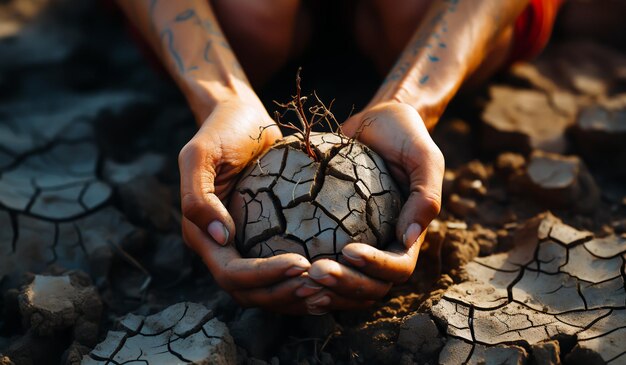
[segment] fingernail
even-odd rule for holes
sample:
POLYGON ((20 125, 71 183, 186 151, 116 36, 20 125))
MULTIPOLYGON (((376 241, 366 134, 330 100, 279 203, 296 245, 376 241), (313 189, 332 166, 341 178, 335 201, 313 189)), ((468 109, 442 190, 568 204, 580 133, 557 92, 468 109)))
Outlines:
POLYGON ((350 251, 352 251, 349 247, 342 249, 342 253, 345 258, 348 259, 349 262, 355 266, 360 267, 362 267, 366 265, 366 263, 364 259, 353 252, 350 251))
POLYGON ((321 286, 308 284, 304 284, 304 285, 296 290, 295 295, 298 297, 307 297, 312 295, 320 291, 323 287, 321 286))
POLYGON ((320 272, 317 268, 317 266, 313 266, 311 270, 309 270, 309 277, 319 283, 326 286, 333 286, 337 284, 337 279, 331 275, 326 273, 320 272))
POLYGON ((217 220, 213 220, 208 226, 207 230, 209 234, 217 243, 221 245, 225 245, 228 241, 229 233, 224 224, 217 220))
POLYGON ((320 277, 315 277, 311 276, 311 278, 317 282, 329 287, 335 286, 337 283, 337 279, 332 276, 328 274, 320 277))
POLYGON ((422 230, 421 226, 417 223, 413 223, 411 224, 410 224, 403 236, 403 242, 407 248, 411 246, 416 242, 422 232, 422 230))
POLYGON ((308 307, 314 307, 325 306, 330 304, 331 300, 329 296, 325 295, 315 299, 310 299, 305 301, 308 307))
POLYGON ((291 266, 285 273, 285 275, 288 277, 292 277, 297 276, 305 272, 308 268, 299 266, 291 266))

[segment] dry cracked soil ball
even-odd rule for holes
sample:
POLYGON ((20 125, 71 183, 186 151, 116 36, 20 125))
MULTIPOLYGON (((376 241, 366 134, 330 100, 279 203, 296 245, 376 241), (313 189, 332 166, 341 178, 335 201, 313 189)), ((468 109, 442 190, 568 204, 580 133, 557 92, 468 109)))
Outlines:
POLYGON ((364 145, 334 133, 312 133, 310 142, 317 158, 312 158, 305 152, 303 136, 299 135, 288 136, 278 143, 245 170, 232 196, 229 209, 237 227, 236 240, 238 249, 245 257, 266 257, 289 252, 301 254, 310 260, 325 258, 338 260, 343 247, 350 242, 366 243, 382 249, 393 239, 395 225, 402 203, 400 192, 380 157, 364 145))

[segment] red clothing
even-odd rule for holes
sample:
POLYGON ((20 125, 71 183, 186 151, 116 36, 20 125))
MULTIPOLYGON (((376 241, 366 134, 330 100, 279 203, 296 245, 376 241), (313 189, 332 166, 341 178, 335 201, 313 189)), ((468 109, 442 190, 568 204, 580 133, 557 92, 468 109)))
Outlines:
POLYGON ((514 31, 512 52, 509 58, 509 64, 521 60, 526 60, 531 59, 539 54, 545 47, 551 35, 557 12, 565 0, 531 0, 528 6, 520 15, 516 21, 514 31))

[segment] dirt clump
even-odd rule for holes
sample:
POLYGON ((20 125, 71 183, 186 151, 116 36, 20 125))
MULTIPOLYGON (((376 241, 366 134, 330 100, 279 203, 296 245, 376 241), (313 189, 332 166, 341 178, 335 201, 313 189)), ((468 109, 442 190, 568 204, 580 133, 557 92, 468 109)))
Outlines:
POLYGON ((31 283, 25 286, 22 290, 19 297, 19 304, 25 327, 31 329, 40 336, 50 336, 64 330, 70 329, 75 340, 86 345, 93 346, 97 339, 101 314, 103 308, 97 289, 92 286, 90 278, 86 274, 79 272, 72 272, 66 275, 58 276, 35 275, 31 283))
POLYGON ((439 332, 437 327, 431 318, 426 313, 417 313, 406 317, 400 327, 397 343, 401 347, 413 353, 419 353, 425 355, 431 355, 439 350, 443 346, 443 342, 439 336, 439 332))
POLYGON ((495 169, 501 176, 506 177, 523 170, 526 164, 526 159, 522 155, 515 153, 509 152, 505 152, 497 156, 495 164, 495 169))
POLYGON ((586 161, 592 162, 596 165, 605 167, 615 175, 626 176, 626 166, 615 161, 623 161, 626 157, 626 147, 623 143, 626 139, 626 93, 621 95, 600 102, 582 109, 572 129, 573 138, 577 148, 586 161))
POLYGON ((549 95, 539 91, 527 89, 516 89, 504 86, 492 86, 490 90, 491 100, 485 109, 482 116, 484 122, 483 139, 483 148, 489 151, 494 152, 505 150, 520 152, 527 154, 534 149, 539 149, 556 153, 564 153, 568 145, 565 135, 566 129, 575 122, 576 110, 564 112, 553 104, 549 95))
POLYGON ((304 151, 306 142, 303 136, 295 135, 285 138, 244 171, 232 197, 229 208, 237 228, 236 240, 238 248, 243 255, 249 257, 265 257, 287 252, 299 253, 311 260, 326 258, 338 260, 343 247, 350 242, 360 242, 383 248, 395 237, 395 224, 401 208, 401 196, 382 159, 367 147, 338 134, 326 133, 311 133, 310 144, 318 160, 312 158, 304 151))
POLYGON ((556 365, 561 364, 560 353, 560 346, 558 341, 554 340, 552 341, 548 341, 536 344, 531 346, 531 358, 533 362, 537 365, 556 365))
POLYGON ((531 156, 526 169, 522 189, 528 191, 533 198, 549 206, 564 208, 570 208, 586 212, 593 211, 599 203, 600 197, 600 191, 584 162, 576 156, 564 156, 535 151, 531 156))

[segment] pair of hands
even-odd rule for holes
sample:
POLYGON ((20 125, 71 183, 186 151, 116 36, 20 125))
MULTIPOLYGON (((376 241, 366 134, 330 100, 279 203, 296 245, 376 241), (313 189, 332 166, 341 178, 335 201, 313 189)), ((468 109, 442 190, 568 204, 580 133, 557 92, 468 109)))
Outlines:
POLYGON ((236 100, 218 104, 197 133, 180 152, 179 163, 181 176, 182 228, 185 242, 200 255, 219 285, 228 292, 243 306, 255 306, 287 314, 322 314, 329 311, 364 308, 386 295, 393 284, 406 281, 414 270, 426 228, 439 212, 440 208, 444 161, 442 154, 431 138, 420 116, 412 106, 399 103, 385 103, 367 109, 353 116, 342 125, 343 132, 349 136, 359 133, 358 139, 382 156, 399 185, 411 193, 402 209, 396 229, 397 242, 384 251, 362 243, 351 243, 342 250, 347 265, 324 259, 310 263, 303 255, 287 254, 266 258, 242 258, 233 244, 234 223, 223 203, 236 184, 239 172, 282 137, 280 130, 260 104, 236 100), (261 128, 263 132, 258 140, 250 138, 259 134, 261 128))

